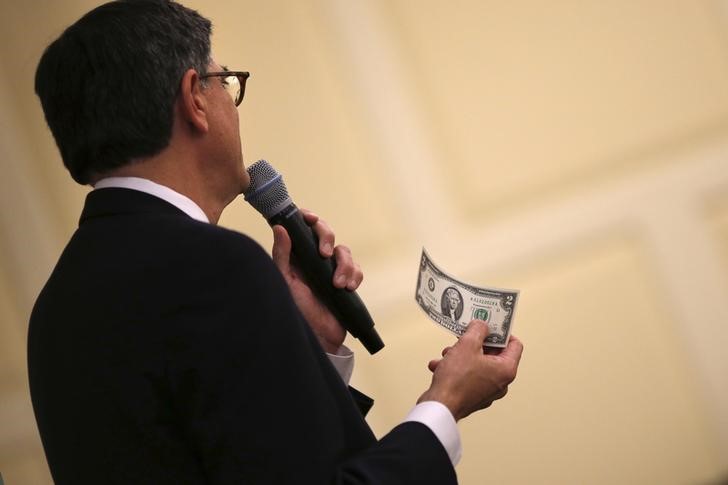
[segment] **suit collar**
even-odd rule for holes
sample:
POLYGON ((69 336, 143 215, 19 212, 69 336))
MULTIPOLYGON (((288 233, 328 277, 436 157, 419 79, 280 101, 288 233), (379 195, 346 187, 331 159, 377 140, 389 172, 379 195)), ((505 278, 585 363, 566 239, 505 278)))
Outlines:
POLYGON ((108 177, 100 180, 93 185, 96 189, 113 187, 120 188, 134 189, 157 197, 170 203, 182 210, 191 217, 202 222, 209 222, 209 219, 200 206, 196 204, 193 200, 167 186, 158 183, 148 179, 137 177, 117 177, 108 177))
POLYGON ((85 204, 79 221, 79 225, 92 218, 129 214, 156 213, 163 213, 185 217, 189 217, 186 213, 172 204, 158 197, 137 190, 124 188, 103 188, 94 190, 87 194, 85 204))

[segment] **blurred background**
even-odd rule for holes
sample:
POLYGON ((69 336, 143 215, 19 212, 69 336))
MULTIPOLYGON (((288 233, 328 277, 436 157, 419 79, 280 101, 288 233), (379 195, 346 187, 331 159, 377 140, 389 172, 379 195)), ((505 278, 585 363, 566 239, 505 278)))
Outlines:
MULTIPOLYGON (((426 363, 454 338, 428 320, 413 301, 419 258, 423 245, 442 268, 472 284, 521 289, 514 331, 526 344, 519 375, 506 398, 460 424, 465 452, 457 471, 462 484, 711 484, 728 478, 728 0, 641 0, 589 1, 383 0, 191 0, 184 3, 212 19, 214 58, 232 69, 252 71, 240 116, 246 163, 265 157, 283 173, 296 203, 321 213, 353 251, 367 275, 361 289, 387 347, 372 357, 354 340, 348 343, 358 354, 353 384, 377 399, 368 420, 379 437, 396 425, 430 382, 426 363)), ((0 472, 8 485, 51 483, 28 398, 25 347, 28 317, 35 298, 74 228, 88 188, 76 186, 65 171, 32 89, 35 68, 42 51, 64 28, 100 2, 88 0, 2 0, 0 11, 0 325, 0 472)), ((270 249, 271 235, 264 221, 241 199, 229 207, 220 224, 247 233, 270 249)))

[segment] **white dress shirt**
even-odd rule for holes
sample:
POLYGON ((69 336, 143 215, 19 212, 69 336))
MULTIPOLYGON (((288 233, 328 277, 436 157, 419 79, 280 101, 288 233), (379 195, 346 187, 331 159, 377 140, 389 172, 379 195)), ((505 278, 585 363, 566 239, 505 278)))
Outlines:
MULTIPOLYGON (((417 404, 405 417, 404 422, 412 421, 419 422, 427 426, 436 436, 446 450, 454 467, 459 462, 462 452, 461 440, 455 420, 448 408, 441 403, 434 401, 427 401, 417 404)), ((195 220, 209 223, 209 220, 202 209, 193 201, 187 197, 167 187, 146 179, 135 177, 109 177, 99 181, 94 185, 94 189, 113 188, 125 188, 140 191, 157 197, 177 207, 195 220)), ((353 371, 354 363, 354 353, 343 345, 335 354, 326 353, 328 357, 344 381, 348 385, 353 371)))

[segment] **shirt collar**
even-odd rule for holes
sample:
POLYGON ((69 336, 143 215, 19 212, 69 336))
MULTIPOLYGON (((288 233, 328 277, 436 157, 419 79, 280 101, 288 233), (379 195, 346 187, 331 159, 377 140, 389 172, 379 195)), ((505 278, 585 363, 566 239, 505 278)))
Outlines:
POLYGON ((170 188, 147 179, 136 177, 108 177, 97 182, 94 186, 94 190, 105 188, 122 188, 140 191, 157 197, 173 205, 181 210, 194 219, 203 222, 209 223, 209 220, 202 209, 194 202, 189 198, 175 191, 170 188))

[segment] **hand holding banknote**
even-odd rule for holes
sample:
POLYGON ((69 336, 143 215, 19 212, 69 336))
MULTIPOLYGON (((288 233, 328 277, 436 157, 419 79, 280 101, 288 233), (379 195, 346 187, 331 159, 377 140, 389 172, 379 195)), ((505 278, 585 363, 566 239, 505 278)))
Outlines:
POLYGON ((480 320, 472 320, 461 338, 451 347, 446 348, 443 352, 443 358, 431 361, 428 366, 433 373, 432 383, 429 389, 419 398, 418 402, 437 401, 445 405, 451 412, 456 421, 461 419, 478 410, 486 408, 494 401, 505 396, 510 383, 515 379, 523 348, 519 339, 512 334, 506 347, 502 350, 484 353, 483 345, 488 333, 488 325, 480 320))
POLYGON ((451 347, 445 348, 442 353, 443 358, 431 361, 428 366, 433 373, 432 385, 417 401, 438 401, 445 405, 457 421, 478 410, 486 408, 494 401, 505 396, 510 383, 515 379, 523 347, 519 339, 510 334, 519 291, 471 285, 458 280, 435 265, 423 248, 419 270, 415 298, 422 310, 437 324, 461 338, 451 347))

